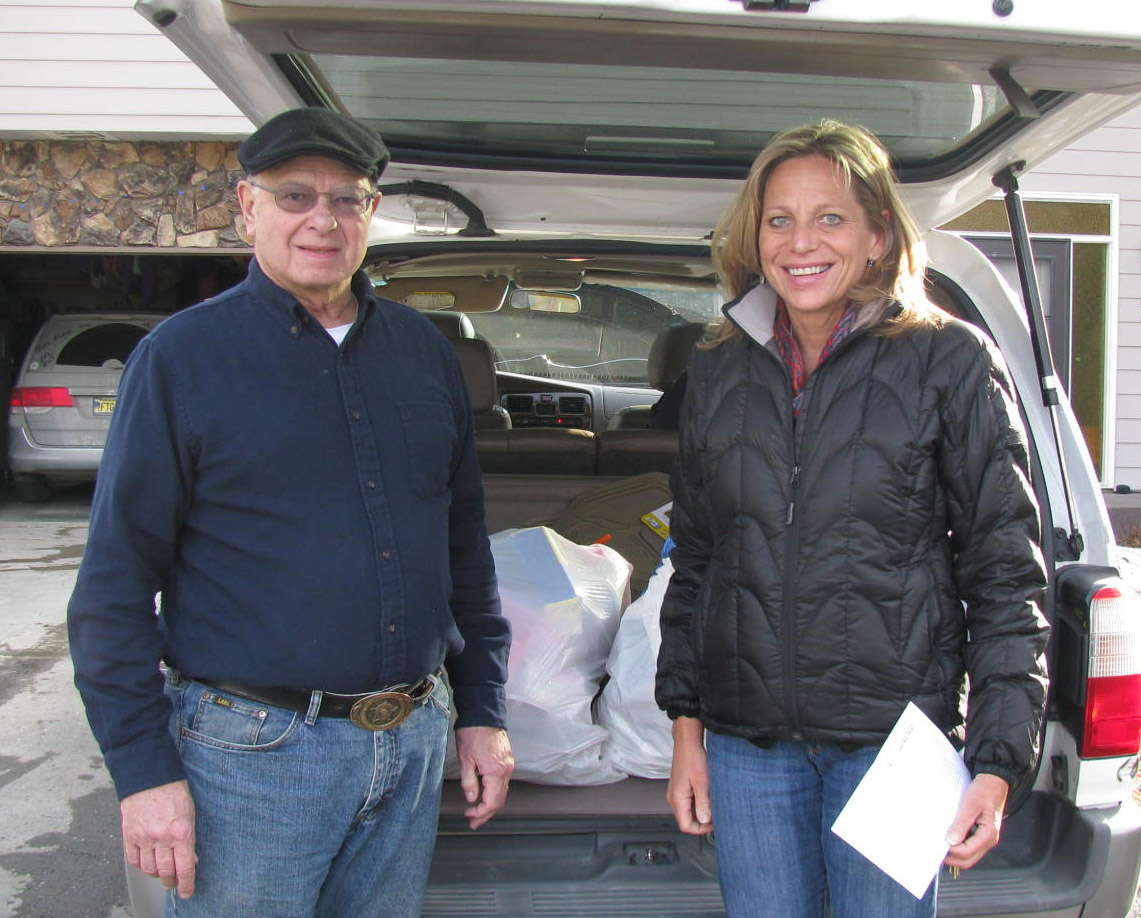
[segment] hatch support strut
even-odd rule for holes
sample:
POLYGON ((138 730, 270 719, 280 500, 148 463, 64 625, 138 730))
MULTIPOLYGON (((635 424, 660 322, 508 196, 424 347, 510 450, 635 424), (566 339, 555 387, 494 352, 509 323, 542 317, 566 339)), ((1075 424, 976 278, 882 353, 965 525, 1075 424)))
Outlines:
POLYGON ((1029 323, 1029 329, 1039 381, 1041 398, 1049 413, 1056 454, 1058 459, 1069 525, 1068 533, 1059 527, 1054 530, 1055 554, 1060 560, 1077 561, 1084 550, 1084 540, 1075 523, 1076 518, 1060 431, 1058 414, 1059 410, 1058 382, 1044 315, 1023 204, 1018 192, 1017 174, 1025 168, 1025 162, 1018 162, 1002 170, 992 178, 992 183, 1003 192, 1024 303, 1029 323))

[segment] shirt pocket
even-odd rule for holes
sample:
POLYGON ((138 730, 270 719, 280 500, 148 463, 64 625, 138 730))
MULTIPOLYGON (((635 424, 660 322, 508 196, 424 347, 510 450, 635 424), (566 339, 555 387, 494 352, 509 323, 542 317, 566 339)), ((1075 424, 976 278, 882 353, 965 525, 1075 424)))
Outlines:
POLYGON ((399 409, 411 487, 414 494, 422 498, 437 498, 446 493, 450 479, 452 458, 457 438, 454 416, 450 404, 433 401, 400 402, 399 409))

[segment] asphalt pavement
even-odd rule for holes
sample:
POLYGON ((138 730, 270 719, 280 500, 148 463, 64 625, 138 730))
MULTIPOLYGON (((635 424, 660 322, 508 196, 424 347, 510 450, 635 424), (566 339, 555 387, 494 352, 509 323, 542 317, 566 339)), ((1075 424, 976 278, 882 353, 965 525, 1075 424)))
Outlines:
POLYGON ((121 856, 116 798, 74 688, 66 636, 65 611, 86 539, 90 489, 78 488, 62 493, 48 505, 27 506, 8 501, 0 502, 0 915, 10 918, 131 918, 121 856))

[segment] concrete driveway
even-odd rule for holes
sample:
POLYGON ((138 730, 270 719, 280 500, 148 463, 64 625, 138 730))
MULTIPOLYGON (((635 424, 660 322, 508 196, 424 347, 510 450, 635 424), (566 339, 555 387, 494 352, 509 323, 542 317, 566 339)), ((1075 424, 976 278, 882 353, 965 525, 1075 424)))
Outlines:
POLYGON ((12 918, 128 918, 130 912, 121 861, 117 801, 73 685, 66 638, 65 611, 86 539, 90 489, 80 487, 41 507, 0 502, 0 815, 0 914, 12 918))

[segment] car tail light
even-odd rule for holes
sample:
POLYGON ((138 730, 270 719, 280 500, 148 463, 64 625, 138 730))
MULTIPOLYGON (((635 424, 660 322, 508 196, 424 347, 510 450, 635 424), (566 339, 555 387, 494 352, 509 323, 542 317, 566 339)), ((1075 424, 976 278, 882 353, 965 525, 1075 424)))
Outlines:
POLYGON ((1138 633, 1137 610, 1130 594, 1112 586, 1105 586, 1095 591, 1090 604, 1090 652, 1082 747, 1084 757, 1100 757, 1137 754, 1141 745, 1141 637, 1138 633))
POLYGON ((1054 696, 1058 709, 1079 741, 1079 753, 1084 759, 1136 755, 1141 747, 1141 605, 1136 594, 1124 584, 1115 570, 1075 564, 1059 572, 1058 589, 1056 668, 1054 674, 1054 696))
POLYGON ((11 408, 39 408, 70 407, 74 404, 68 389, 64 387, 17 387, 12 390, 11 401, 11 408))

